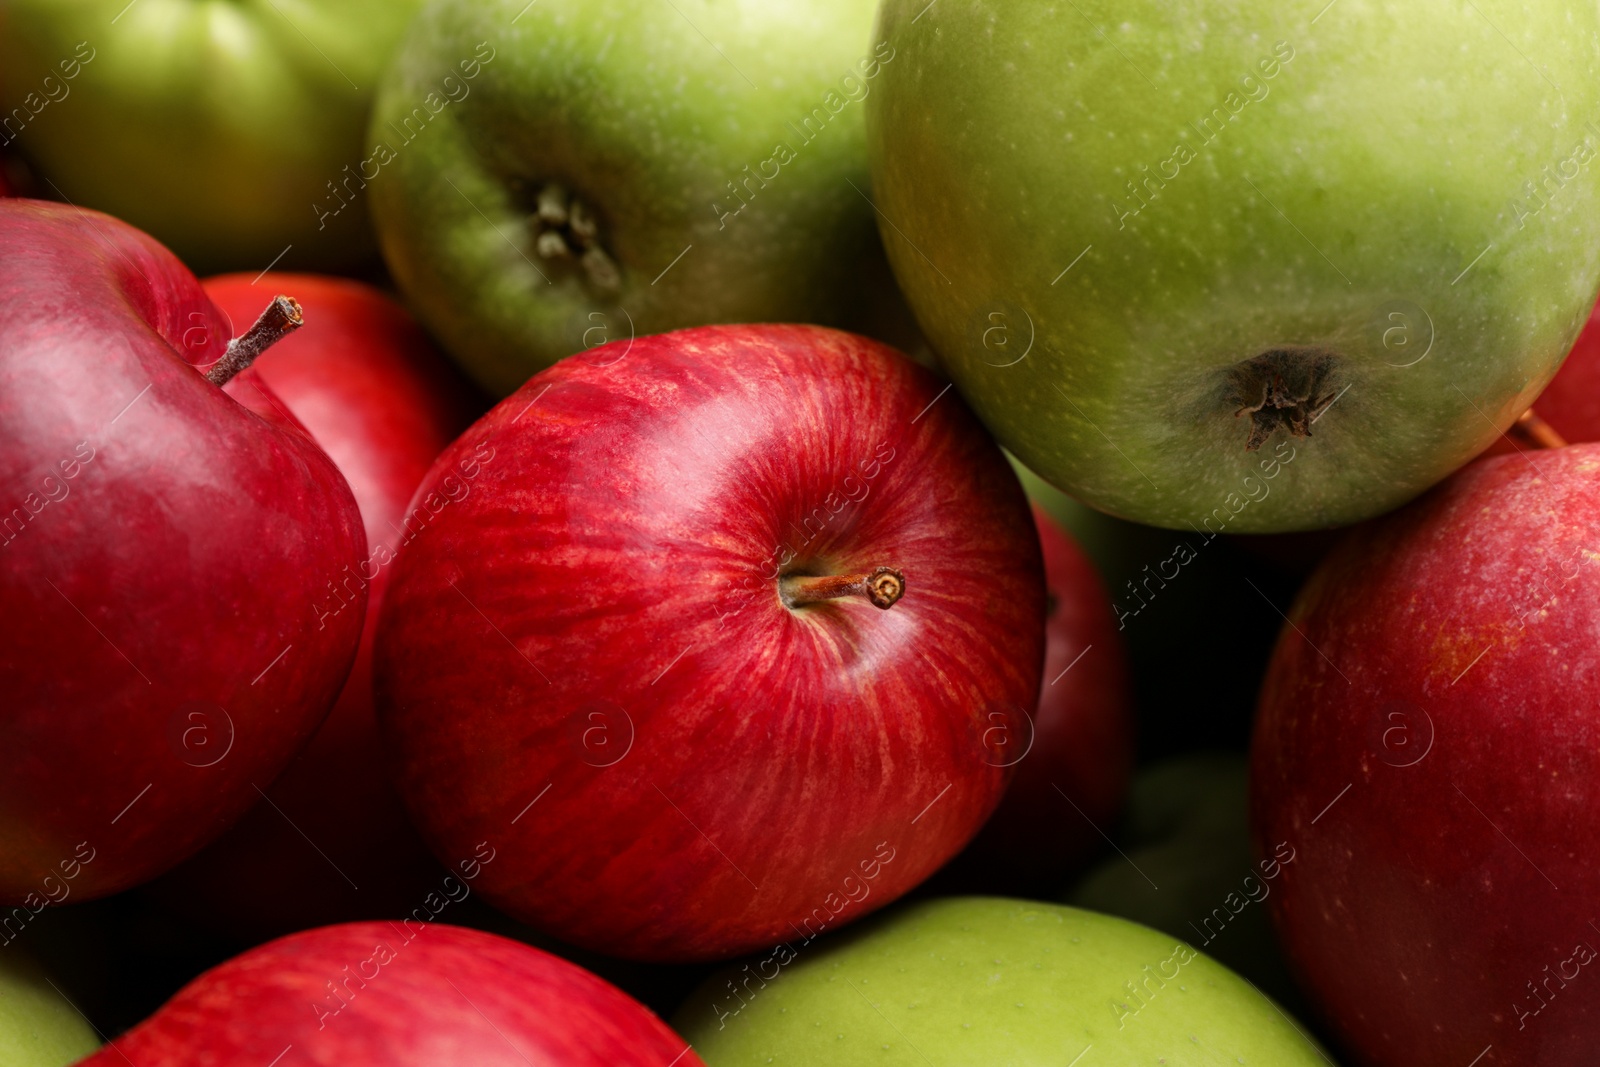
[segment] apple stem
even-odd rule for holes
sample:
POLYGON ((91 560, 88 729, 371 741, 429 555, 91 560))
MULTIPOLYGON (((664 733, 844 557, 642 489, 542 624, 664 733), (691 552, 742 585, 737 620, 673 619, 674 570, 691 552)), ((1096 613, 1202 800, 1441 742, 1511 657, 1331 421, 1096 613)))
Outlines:
POLYGON ((905 591, 905 579, 900 571, 887 567, 878 567, 869 574, 849 575, 787 575, 780 580, 780 593, 786 606, 793 608, 804 604, 852 596, 865 596, 879 609, 888 609, 902 597, 905 591))
POLYGON ((1537 449, 1551 449, 1567 447, 1568 443, 1551 425, 1545 422, 1531 406, 1518 419, 1510 432, 1523 443, 1537 449))
POLYGON ((205 373, 206 379, 219 386, 224 385, 274 344, 303 324, 302 308, 293 298, 278 294, 252 326, 242 335, 230 340, 224 354, 205 373))

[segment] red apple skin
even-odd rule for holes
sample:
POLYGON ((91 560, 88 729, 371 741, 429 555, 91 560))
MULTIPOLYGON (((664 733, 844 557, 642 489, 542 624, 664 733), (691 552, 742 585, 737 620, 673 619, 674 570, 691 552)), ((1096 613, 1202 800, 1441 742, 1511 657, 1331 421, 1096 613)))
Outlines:
POLYGON ((0 341, 0 482, 8 493, 0 524, 0 689, 9 695, 0 710, 0 901, 25 905, 106 895, 158 875, 215 836, 246 809, 320 723, 345 680, 361 633, 358 612, 320 623, 312 603, 326 581, 362 557, 362 532, 355 501, 336 468, 248 369, 220 390, 194 368, 218 359, 232 334, 193 276, 153 239, 106 215, 35 200, 0 201, 0 301, 9 316, 0 341))
POLYGON ((1038 542, 1022 490, 999 451, 953 392, 890 348, 849 334, 807 326, 704 327, 604 346, 538 374, 442 454, 415 499, 437 505, 436 518, 402 553, 381 614, 375 664, 380 720, 407 806, 437 855, 454 859, 487 839, 502 855, 480 880, 486 900, 563 940, 616 956, 663 961, 714 959, 835 928, 899 897, 961 848, 995 807, 1010 774, 999 751, 1037 700, 1043 653, 1044 586, 1038 542), (902 570, 907 592, 886 611, 859 597, 790 609, 778 598, 778 572, 866 573, 881 565, 902 570))
POLYGON ((940 891, 979 892, 1027 897, 1059 892, 1073 872, 1105 844, 1100 832, 1113 830, 1129 785, 1135 754, 1135 733, 1126 653, 1104 585, 1088 555, 1035 503, 1033 513, 1041 543, 1049 598, 1043 682, 1030 737, 1027 726, 1012 742, 1018 760, 1014 778, 997 810, 964 851, 939 875, 940 891))
POLYGON ((1600 708, 1600 444, 1476 461, 1406 509, 1356 531, 1321 565, 1294 605, 1263 685, 1253 749, 1252 804, 1255 845, 1263 856, 1286 841, 1298 854, 1267 901, 1286 953, 1307 992, 1358 1063, 1386 1067, 1426 1064, 1565 1065, 1591 1062, 1600 1041, 1600 1000, 1581 983, 1600 982, 1591 954, 1600 944, 1592 903, 1600 893, 1600 708))
POLYGON ((649 1010, 595 975, 541 950, 488 933, 440 924, 369 922, 319 928, 288 936, 251 950, 197 977, 147 1020, 80 1062, 83 1067, 192 1067, 263 1067, 276 1063, 328 1067, 435 1067, 442 1063, 494 1067, 704 1067, 685 1042, 649 1010))
POLYGON ((1535 403, 1535 411, 1569 443, 1600 441, 1600 306, 1596 307, 1558 373, 1535 403))
MULTIPOLYGON (((235 326, 252 321, 268 293, 293 293, 306 310, 307 324, 262 355, 252 366, 334 461, 354 492, 366 528, 366 563, 338 578, 368 585, 366 624, 352 671, 329 717, 288 769, 267 790, 272 804, 259 803, 229 832, 150 888, 180 907, 189 918, 253 942, 312 926, 409 912, 437 882, 441 872, 408 820, 383 767, 371 692, 371 641, 389 568, 376 562, 390 557, 403 542, 407 503, 436 456, 485 408, 405 311, 382 293, 362 283, 314 274, 225 275, 203 281, 206 293, 235 326)), ((325 609, 339 605, 326 586, 318 599, 325 609)))

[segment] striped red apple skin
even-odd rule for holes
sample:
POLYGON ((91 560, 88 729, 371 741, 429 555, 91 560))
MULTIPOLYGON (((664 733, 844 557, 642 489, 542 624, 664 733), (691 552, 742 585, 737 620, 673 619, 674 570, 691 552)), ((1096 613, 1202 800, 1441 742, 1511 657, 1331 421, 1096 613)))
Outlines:
POLYGON ((479 1067, 704 1067, 688 1044, 646 1008, 595 975, 539 949, 489 933, 446 925, 396 921, 346 924, 303 931, 250 950, 195 978, 151 1017, 80 1063, 84 1067, 187 1067, 200 1063, 222 1067, 432 1067, 442 1063, 479 1067))
POLYGON ((710 959, 817 936, 897 898, 960 849, 994 808, 1007 782, 1006 749, 1038 695, 1043 654, 1044 585, 1039 545, 1026 499, 1002 455, 953 391, 885 345, 813 326, 704 327, 615 343, 562 361, 501 403, 441 456, 413 502, 435 517, 401 553, 380 620, 374 668, 381 725, 407 807, 437 854, 450 859, 488 840, 501 856, 480 882, 488 900, 559 938, 615 955, 654 960, 710 959), (865 574, 883 566, 902 572, 905 595, 884 611, 859 596, 791 607, 779 593, 791 574, 865 574))

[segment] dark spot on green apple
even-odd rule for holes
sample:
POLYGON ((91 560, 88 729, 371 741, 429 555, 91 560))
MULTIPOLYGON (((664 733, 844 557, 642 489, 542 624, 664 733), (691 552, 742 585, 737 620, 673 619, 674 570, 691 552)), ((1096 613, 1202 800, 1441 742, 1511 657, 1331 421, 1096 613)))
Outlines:
POLYGON ((1252 425, 1246 444, 1246 451, 1257 451, 1280 426, 1296 437, 1311 437, 1311 426, 1336 398, 1340 390, 1337 380, 1338 354, 1330 349, 1318 346, 1285 346, 1272 349, 1234 365, 1227 372, 1229 402, 1235 406, 1234 417, 1251 414, 1252 425))

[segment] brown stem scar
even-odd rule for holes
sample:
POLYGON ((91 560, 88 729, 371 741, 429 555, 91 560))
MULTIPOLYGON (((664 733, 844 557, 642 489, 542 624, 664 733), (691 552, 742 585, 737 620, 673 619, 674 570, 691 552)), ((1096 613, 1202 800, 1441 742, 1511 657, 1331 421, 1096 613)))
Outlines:
POLYGON ((1245 448, 1256 452, 1280 426, 1296 437, 1311 437, 1311 426, 1339 395, 1335 378, 1338 357, 1330 350, 1313 346, 1289 346, 1269 350, 1233 366, 1228 373, 1230 401, 1237 406, 1233 416, 1250 415, 1252 424, 1245 448))

